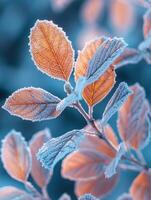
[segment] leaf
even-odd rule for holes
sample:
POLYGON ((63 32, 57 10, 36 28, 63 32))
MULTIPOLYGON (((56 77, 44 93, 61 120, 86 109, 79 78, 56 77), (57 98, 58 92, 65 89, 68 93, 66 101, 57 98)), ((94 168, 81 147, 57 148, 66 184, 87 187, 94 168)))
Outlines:
POLYGON ((88 69, 86 75, 87 80, 87 84, 93 83, 95 81, 99 79, 99 77, 103 75, 107 70, 121 54, 123 52, 127 45, 124 41, 123 39, 114 37, 113 39, 109 38, 104 41, 96 51, 89 63, 88 69))
POLYGON ((118 57, 114 63, 116 69, 124 66, 130 64, 135 64, 139 63, 142 59, 142 57, 141 52, 133 48, 125 48, 124 52, 118 57))
POLYGON ((68 194, 64 193, 64 195, 63 193, 59 199, 60 200, 71 200, 71 198, 68 194))
POLYGON ((134 93, 130 96, 129 96, 125 103, 123 104, 119 111, 118 123, 117 123, 119 131, 120 137, 121 135, 122 140, 135 149, 141 148, 144 146, 149 135, 149 130, 150 128, 148 119, 149 107, 147 100, 145 98, 145 94, 144 89, 138 84, 136 84, 130 87, 133 92, 134 93))
POLYGON ((37 21, 34 26, 31 30, 30 39, 30 51, 33 59, 38 69, 50 76, 54 78, 55 78, 67 81, 69 78, 72 71, 74 59, 74 53, 71 44, 66 35, 61 28, 60 28, 51 21, 43 20, 37 20, 37 21))
POLYGON ((38 121, 51 119, 57 117, 60 113, 57 112, 56 109, 57 104, 61 101, 60 100, 59 98, 44 90, 39 88, 29 87, 30 88, 25 88, 18 90, 11 95, 6 101, 3 107, 6 110, 11 114, 22 118, 23 119, 34 121, 38 121))
POLYGON ((52 170, 57 163, 59 161, 63 158, 68 154, 76 150, 77 149, 79 144, 83 138, 84 137, 83 132, 83 131, 78 130, 74 130, 69 132, 59 137, 50 139, 49 141, 45 143, 39 151, 37 155, 37 157, 45 168, 50 169, 52 170))
POLYGON ((62 164, 62 176, 71 180, 84 180, 92 178, 96 178, 98 175, 99 174, 103 173, 104 166, 110 163, 111 158, 107 156, 100 152, 98 152, 94 149, 82 149, 80 150, 72 153, 66 158, 65 158, 62 164))
MULTIPOLYGON (((111 66, 107 70, 98 80, 91 84, 85 87, 83 92, 83 96, 88 105, 92 107, 93 106, 95 105, 105 97, 110 91, 114 85, 115 83, 115 77, 116 77, 114 68, 115 67, 111 66)), ((79 52, 76 64, 75 71, 75 79, 76 81, 81 77, 86 75, 89 64, 90 59, 91 60, 94 55, 96 51, 105 40, 106 39, 105 37, 101 37, 86 44, 86 45, 82 51, 80 52, 79 52)))
POLYGON ((114 27, 117 32, 117 33, 128 34, 129 31, 133 28, 135 20, 134 6, 132 5, 131 1, 127 0, 113 0, 110 7, 110 17, 112 26, 114 27))
POLYGON ((86 194, 80 197, 79 196, 79 200, 99 200, 97 198, 90 194, 86 194))
POLYGON ((147 200, 151 199, 151 188, 150 190, 151 182, 151 175, 144 172, 143 172, 139 174, 134 180, 132 184, 130 189, 130 193, 133 199, 134 200, 147 200))
POLYGON ((82 99, 82 93, 85 85, 85 81, 86 81, 85 77, 80 77, 77 82, 76 85, 75 90, 70 94, 58 103, 56 110, 60 113, 61 112, 67 107, 71 106, 78 101, 82 99))
POLYGON ((95 196, 99 198, 101 198, 111 191, 115 186, 117 182, 118 176, 116 175, 110 179, 106 179, 104 175, 105 174, 101 174, 101 176, 96 177, 98 178, 88 180, 78 181, 76 183, 75 188, 75 192, 77 196, 81 196, 87 193, 90 193, 95 196))
POLYGON ((144 16, 144 21, 143 28, 144 38, 148 38, 150 36, 151 32, 151 10, 150 9, 148 10, 147 11, 144 16))
POLYGON ((21 134, 20 132, 15 132, 17 131, 13 130, 4 138, 2 145, 1 154, 1 158, 5 169, 11 177, 19 181, 24 182, 26 181, 28 177, 31 170, 31 155, 29 149, 25 140, 21 134))
POLYGON ((151 36, 147 38, 141 43, 140 43, 139 47, 138 47, 141 52, 143 57, 148 64, 151 64, 151 36))
POLYGON ((30 142, 30 148, 32 156, 32 169, 31 174, 33 178, 38 185, 38 186, 42 188, 46 186, 49 182, 52 175, 52 173, 48 170, 42 167, 40 162, 37 160, 36 155, 39 149, 43 144, 44 143, 48 141, 51 137, 51 135, 48 129, 43 129, 45 130, 40 131, 33 136, 30 142))
POLYGON ((102 119, 101 122, 102 125, 106 125, 111 117, 115 114, 126 100, 131 93, 132 95, 132 91, 129 88, 127 84, 125 82, 121 82, 123 83, 120 83, 118 87, 109 101, 103 113, 102 119))
POLYGON ((6 186, 8 187, 4 187, 0 188, 0 199, 3 200, 34 200, 32 197, 22 190, 16 188, 11 186, 6 186))
POLYGON ((120 161, 122 157, 126 152, 126 147, 124 143, 120 143, 122 144, 119 144, 119 146, 116 156, 106 168, 105 172, 105 176, 106 178, 110 178, 117 173, 117 168, 120 161))
POLYGON ((130 194, 125 193, 121 195, 117 200, 133 200, 130 194))

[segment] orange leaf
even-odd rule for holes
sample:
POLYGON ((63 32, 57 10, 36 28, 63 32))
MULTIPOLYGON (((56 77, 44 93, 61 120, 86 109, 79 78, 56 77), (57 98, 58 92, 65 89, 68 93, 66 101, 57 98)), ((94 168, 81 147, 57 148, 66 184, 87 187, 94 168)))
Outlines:
MULTIPOLYGON (((102 100, 110 91, 111 90, 115 83, 115 74, 114 67, 112 66, 104 73, 105 74, 98 79, 98 80, 91 84, 86 87, 83 92, 83 96, 88 105, 92 107, 102 100)), ((76 80, 81 76, 87 75, 86 74, 88 67, 89 62, 99 47, 105 40, 103 37, 95 40, 94 40, 86 45, 84 49, 80 52, 79 53, 76 64, 75 71, 75 78, 76 80)))
POLYGON ((51 21, 45 21, 47 20, 40 21, 38 20, 33 28, 32 28, 30 36, 30 50, 34 61, 38 68, 39 69, 43 72, 52 77, 55 78, 67 81, 69 78, 72 71, 74 57, 74 53, 70 42, 61 28, 60 28, 51 21))
POLYGON ((39 160, 37 160, 36 154, 37 154, 39 150, 45 142, 47 142, 50 137, 51 137, 49 132, 50 131, 46 129, 42 131, 40 131, 34 135, 30 142, 30 148, 32 156, 32 170, 31 172, 32 176, 37 184, 42 188, 46 186, 48 183, 51 177, 52 173, 48 170, 43 167, 42 166, 39 160))
POLYGON ((133 199, 134 200, 150 200, 151 198, 151 175, 144 172, 141 173, 136 177, 131 186, 130 191, 131 195, 133 199))
POLYGON ((101 197, 105 196, 107 193, 111 192, 111 191, 115 186, 117 182, 118 176, 118 175, 113 176, 112 178, 108 179, 105 178, 104 174, 101 174, 101 176, 98 176, 98 177, 94 179, 78 181, 76 182, 75 191, 76 195, 79 196, 83 195, 87 193, 90 193, 95 196, 100 198, 101 197))
POLYGON ((19 132, 13 131, 11 131, 5 138, 3 142, 2 148, 2 152, 1 156, 4 167, 10 176, 19 181, 24 182, 27 180, 29 173, 31 169, 31 157, 27 144, 24 139, 19 132))

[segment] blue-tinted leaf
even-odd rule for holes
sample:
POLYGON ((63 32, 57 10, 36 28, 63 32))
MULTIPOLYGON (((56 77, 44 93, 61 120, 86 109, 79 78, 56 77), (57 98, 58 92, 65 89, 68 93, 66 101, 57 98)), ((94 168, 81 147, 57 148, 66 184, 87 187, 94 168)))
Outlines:
POLYGON ((98 78, 106 72, 106 71, 110 66, 121 54, 124 50, 127 45, 126 44, 123 39, 119 38, 112 38, 114 39, 109 38, 107 39, 106 39, 96 51, 96 52, 92 58, 89 63, 89 65, 86 76, 87 80, 87 84, 93 83, 94 81, 98 80, 98 78))
POLYGON ((0 188, 0 200, 34 200, 34 198, 33 198, 28 194, 22 190, 16 188, 11 186, 6 186, 8 187, 4 187, 0 188))
POLYGON ((64 195, 63 193, 59 199, 60 200, 71 200, 71 198, 68 194, 64 193, 64 195))
POLYGON ((84 88, 86 84, 86 79, 85 77, 81 77, 77 80, 75 90, 70 94, 62 100, 60 102, 57 106, 56 110, 59 112, 62 112, 66 107, 73 106, 71 105, 78 101, 82 99, 82 93, 84 88))
POLYGON ((133 200, 130 194, 125 193, 121 195, 117 200, 133 200))
POLYGON ((51 135, 48 129, 43 129, 45 130, 40 131, 33 136, 30 142, 30 148, 32 156, 32 169, 31 174, 34 180, 37 184, 38 186, 42 188, 46 186, 50 180, 52 173, 48 170, 42 167, 40 161, 37 160, 36 155, 40 147, 51 138, 51 135))
POLYGON ((103 113, 102 121, 101 121, 103 125, 107 124, 108 120, 115 114, 126 100, 131 93, 132 95, 132 92, 128 86, 125 82, 122 82, 118 87, 110 100, 107 105, 104 112, 103 113))
POLYGON ((120 161, 122 157, 126 152, 126 147, 124 143, 121 143, 119 146, 119 148, 117 152, 116 156, 106 168, 105 173, 105 177, 109 178, 113 176, 115 173, 116 175, 117 168, 120 161))
POLYGON ((1 151, 1 157, 5 170, 7 171, 10 176, 19 181, 25 182, 27 179, 29 175, 31 168, 31 155, 29 149, 25 140, 22 136, 20 132, 17 132, 13 130, 4 138, 1 151))
POLYGON ((90 194, 86 194, 80 197, 79 196, 79 200, 99 200, 97 198, 90 194))
POLYGON ((56 112, 56 107, 60 100, 59 98, 51 94, 44 90, 39 88, 29 87, 30 88, 25 88, 18 90, 11 95, 6 101, 4 106, 2 107, 6 110, 11 114, 17 116, 18 116, 24 119, 34 121, 38 121, 51 119, 56 117, 61 113, 56 112))
POLYGON ((148 64, 151 64, 151 35, 149 36, 148 37, 148 38, 143 41, 139 46, 139 49, 142 53, 143 58, 145 59, 148 64))
POLYGON ((84 136, 83 131, 81 130, 74 130, 69 132, 59 137, 51 139, 42 146, 37 155, 37 157, 45 168, 49 169, 53 169, 54 167, 57 163, 59 161, 68 154, 74 151, 78 148, 79 143, 80 143, 84 136))
POLYGON ((141 52, 135 49, 131 48, 126 48, 123 52, 117 59, 114 63, 116 69, 126 65, 129 64, 136 64, 142 60, 142 57, 141 52))

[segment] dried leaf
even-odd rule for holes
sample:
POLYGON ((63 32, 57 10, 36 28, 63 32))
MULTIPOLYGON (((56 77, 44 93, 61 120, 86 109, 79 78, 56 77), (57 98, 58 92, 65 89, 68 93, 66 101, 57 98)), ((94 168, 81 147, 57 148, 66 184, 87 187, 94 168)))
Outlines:
POLYGON ((127 101, 124 103, 119 111, 118 127, 120 135, 123 141, 124 141, 132 147, 136 149, 141 148, 145 145, 147 138, 148 140, 150 125, 149 126, 148 116, 149 108, 147 100, 145 100, 145 94, 144 89, 138 84, 134 84, 136 85, 131 86, 133 93, 132 95, 128 97, 127 101))
POLYGON ((71 198, 68 194, 64 193, 64 195, 63 193, 59 199, 60 200, 71 200, 71 198))
POLYGON ((3 107, 6 110, 11 114, 22 118, 23 119, 34 121, 38 121, 51 119, 57 117, 60 113, 56 111, 56 107, 60 100, 59 98, 44 90, 39 88, 29 87, 30 88, 25 88, 18 90, 11 95, 6 101, 3 107))
POLYGON ((74 59, 74 53, 70 42, 61 28, 60 28, 51 21, 42 20, 42 21, 38 20, 37 21, 34 27, 32 28, 30 36, 30 50, 34 61, 39 70, 54 78, 55 78, 67 81, 69 78, 72 71, 74 59))
POLYGON ((142 59, 142 57, 141 52, 133 48, 126 48, 122 54, 118 57, 114 63, 116 69, 124 66, 128 64, 135 64, 139 63, 142 59))
POLYGON ((8 187, 4 187, 0 188, 0 199, 3 200, 34 200, 34 198, 33 198, 28 194, 22 190, 16 188, 11 186, 6 186, 8 187))
POLYGON ((105 176, 106 178, 110 178, 117 173, 117 168, 120 161, 122 157, 126 152, 126 148, 124 143, 120 143, 122 144, 119 144, 119 146, 116 156, 106 168, 105 172, 105 176))
POLYGON ((144 23, 143 28, 144 38, 148 38, 150 36, 151 32, 151 10, 149 10, 145 13, 144 18, 144 23))
POLYGON ((40 161, 37 160, 36 155, 39 149, 43 144, 44 143, 48 141, 51 137, 50 133, 48 129, 43 129, 45 130, 40 131, 33 136, 30 142, 30 148, 32 156, 32 169, 31 174, 36 183, 42 188, 46 186, 50 180, 52 173, 48 170, 42 167, 40 161))
POLYGON ((132 95, 132 92, 128 86, 125 82, 121 82, 123 83, 120 83, 118 87, 109 101, 103 113, 102 119, 101 122, 102 125, 106 125, 111 117, 115 114, 126 100, 131 93, 132 95))
POLYGON ((125 193, 121 195, 117 200, 133 200, 130 194, 125 193))
POLYGON ((135 179, 132 184, 130 189, 130 193, 132 197, 133 200, 147 200, 151 199, 151 188, 150 190, 151 182, 151 175, 144 172, 143 172, 139 174, 135 179))
POLYGON ((113 64, 115 60, 119 57, 126 47, 127 45, 124 41, 123 39, 114 37, 113 39, 109 38, 104 41, 96 51, 89 63, 89 64, 86 75, 87 80, 87 84, 90 84, 97 80, 107 71, 111 64, 113 64))
POLYGON ((96 179, 92 179, 83 181, 77 181, 76 184, 75 188, 75 192, 77 196, 81 196, 87 193, 90 193, 95 196, 99 198, 103 197, 105 195, 110 192, 111 192, 111 191, 115 186, 116 185, 118 176, 115 175, 115 176, 110 179, 106 179, 104 175, 102 173, 102 175, 97 177, 96 179))
POLYGON ((37 157, 45 168, 49 169, 53 169, 54 167, 57 163, 58 162, 68 154, 74 151, 78 148, 79 144, 83 138, 84 136, 83 131, 79 130, 74 130, 69 132, 59 137, 50 139, 49 141, 45 143, 39 151, 37 155, 37 157))
POLYGON ((68 179, 73 180, 84 180, 92 178, 96 178, 98 175, 99 174, 103 173, 104 166, 108 164, 109 164, 110 160, 112 160, 108 156, 96 151, 93 149, 83 149, 85 150, 80 150, 72 153, 65 159, 64 160, 62 164, 62 176, 68 179))
POLYGON ((80 197, 79 198, 78 200, 99 200, 97 198, 90 194, 86 194, 80 197))
POLYGON ((110 7, 110 13, 111 17, 110 17, 112 24, 117 31, 117 32, 122 33, 127 33, 133 28, 135 17, 134 8, 132 2, 128 0, 113 0, 110 7))
MULTIPOLYGON (((91 84, 85 87, 84 91, 83 92, 83 96, 85 100, 89 106, 93 106, 103 99, 110 91, 114 85, 115 83, 115 77, 116 77, 114 68, 115 67, 111 66, 109 68, 98 80, 91 84)), ((76 64, 75 71, 75 77, 76 81, 81 77, 86 75, 89 64, 89 62, 92 58, 94 55, 96 51, 105 40, 105 37, 100 37, 102 38, 99 38, 90 42, 91 43, 86 44, 85 48, 80 52, 79 53, 76 64)))
POLYGON ((31 155, 29 149, 25 140, 20 133, 13 130, 4 138, 2 145, 1 154, 1 158, 5 169, 11 177, 19 181, 24 182, 26 181, 29 175, 31 168, 31 155))

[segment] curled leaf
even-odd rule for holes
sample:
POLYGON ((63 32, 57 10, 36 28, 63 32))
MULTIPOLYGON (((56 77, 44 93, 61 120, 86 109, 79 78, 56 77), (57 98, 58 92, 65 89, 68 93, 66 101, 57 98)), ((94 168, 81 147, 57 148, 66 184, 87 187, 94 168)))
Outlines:
POLYGON ((99 200, 97 198, 90 194, 86 194, 80 197, 79 198, 78 200, 99 200))
POLYGON ((34 121, 38 121, 51 119, 57 117, 60 113, 56 111, 56 107, 60 100, 59 98, 44 90, 39 88, 29 87, 30 88, 25 88, 18 90, 11 95, 6 101, 3 107, 6 110, 11 114, 22 118, 23 119, 34 121))
POLYGON ((74 151, 78 148, 79 144, 83 138, 84 136, 83 132, 79 130, 74 130, 69 132, 59 137, 50 139, 49 141, 45 143, 39 151, 37 155, 37 157, 45 168, 53 170, 54 167, 57 163, 58 162, 68 154, 74 151))
POLYGON ((29 149, 25 140, 20 133, 13 130, 4 138, 2 145, 1 154, 1 158, 5 169, 11 177, 19 181, 24 182, 26 181, 29 175, 31 168, 31 155, 29 149))
POLYGON ((69 78, 73 67, 74 53, 70 42, 61 28, 60 28, 51 21, 43 20, 37 20, 37 21, 35 25, 31 30, 30 39, 30 51, 32 55, 34 61, 36 65, 41 71, 54 78, 55 78, 67 81, 69 78))
POLYGON ((118 87, 111 98, 106 107, 103 113, 102 120, 101 119, 101 124, 103 124, 103 125, 107 124, 109 120, 119 109, 126 100, 128 97, 132 92, 128 86, 125 82, 121 82, 123 83, 120 83, 118 87))
POLYGON ((34 198, 22 190, 16 188, 11 186, 6 186, 8 187, 4 187, 0 188, 0 199, 3 200, 34 200, 34 198))
POLYGON ((145 98, 145 94, 144 89, 138 84, 136 84, 130 87, 133 92, 134 93, 130 96, 129 96, 125 103, 123 104, 119 111, 118 126, 119 132, 122 139, 124 141, 128 144, 135 149, 142 148, 143 148, 149 135, 150 127, 148 118, 149 106, 147 101, 145 98))
POLYGON ((105 172, 105 176, 106 178, 110 178, 117 173, 117 168, 120 161, 122 157, 126 152, 126 148, 124 143, 121 143, 119 146, 117 153, 115 157, 111 162, 106 168, 105 172))
MULTIPOLYGON (((84 98, 88 105, 92 107, 93 106, 103 99, 110 91, 114 85, 115 83, 115 76, 116 78, 114 67, 112 66, 111 65, 104 74, 96 81, 94 83, 90 84, 84 88, 83 95, 84 98)), ((89 64, 89 62, 92 58, 94 55, 96 51, 105 40, 106 39, 105 37, 101 37, 88 43, 83 50, 79 52, 76 64, 75 71, 75 77, 76 81, 81 77, 86 75, 89 64)))
POLYGON ((140 51, 133 48, 125 48, 124 52, 118 57, 114 63, 116 69, 119 68, 128 64, 135 64, 139 63, 142 59, 142 56, 140 51))
POLYGON ((147 200, 151 199, 151 191, 150 187, 151 183, 151 175, 144 172, 143 172, 139 174, 134 180, 132 184, 130 189, 130 193, 132 197, 133 200, 147 200))
POLYGON ((40 131, 34 135, 30 142, 30 148, 32 156, 32 169, 31 174, 36 183, 42 188, 46 186, 50 180, 52 173, 48 170, 41 166, 41 165, 40 161, 37 160, 36 155, 39 149, 43 144, 44 143, 48 141, 51 137, 50 133, 48 129, 43 129, 45 130, 40 131))
POLYGON ((107 70, 121 54, 123 52, 127 45, 124 41, 123 39, 114 37, 113 39, 109 38, 104 41, 96 51, 94 55, 90 61, 89 64, 86 75, 87 80, 87 84, 88 84, 92 83, 100 78, 107 70))
POLYGON ((101 174, 101 176, 98 176, 98 177, 94 179, 86 180, 77 181, 75 187, 75 192, 77 196, 81 196, 87 193, 90 193, 95 196, 99 198, 103 197, 104 196, 108 193, 111 192, 111 191, 115 186, 116 185, 118 176, 116 175, 110 179, 106 179, 104 175, 105 174, 101 174))

